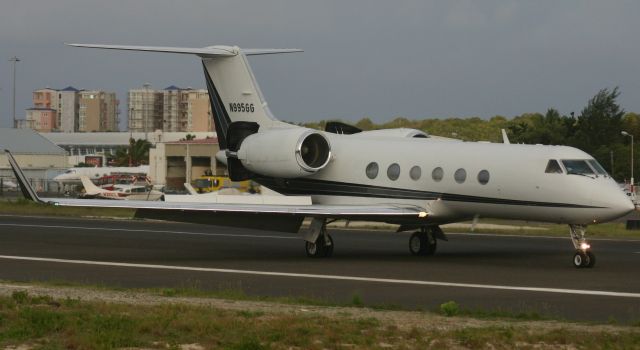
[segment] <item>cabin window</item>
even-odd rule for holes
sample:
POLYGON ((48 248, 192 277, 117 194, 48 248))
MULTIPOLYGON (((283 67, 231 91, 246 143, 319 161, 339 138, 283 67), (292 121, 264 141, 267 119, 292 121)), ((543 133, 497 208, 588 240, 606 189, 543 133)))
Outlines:
POLYGON ((436 167, 432 172, 432 179, 437 182, 441 181, 443 179, 444 173, 443 169, 440 167, 436 167))
POLYGON ((585 160, 561 160, 564 166, 567 171, 567 174, 588 175, 594 175, 594 173, 585 160))
POLYGON ((400 166, 396 163, 394 163, 390 165, 387 170, 387 175, 390 180, 394 181, 398 179, 400 174, 400 166))
POLYGON ((461 184, 465 182, 467 174, 466 175, 466 170, 462 168, 459 168, 454 174, 454 178, 457 183, 461 184))
POLYGON ((478 182, 482 185, 486 185, 489 182, 490 176, 489 172, 486 170, 481 170, 478 174, 477 178, 478 182))
POLYGON ((368 164, 366 168, 366 176, 371 179, 375 179, 377 177, 379 169, 378 165, 376 162, 372 162, 368 164))
POLYGON ((588 164, 593 168, 598 175, 608 176, 606 175, 608 175, 605 169, 594 159, 589 159, 591 160, 587 160, 588 164))
POLYGON ((549 160, 546 168, 545 173, 563 173, 563 171, 559 164, 557 160, 552 160, 554 159, 550 160, 549 160))
POLYGON ((420 179, 421 175, 421 168, 418 166, 413 166, 410 170, 409 174, 411 179, 416 181, 420 179))

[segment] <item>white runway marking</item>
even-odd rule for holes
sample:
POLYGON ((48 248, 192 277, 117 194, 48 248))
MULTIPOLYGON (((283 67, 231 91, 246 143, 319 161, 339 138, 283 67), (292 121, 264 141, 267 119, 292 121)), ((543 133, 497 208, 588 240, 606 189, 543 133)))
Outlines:
POLYGON ((0 223, 0 226, 19 227, 49 228, 55 228, 85 230, 111 231, 134 232, 142 232, 163 233, 187 235, 206 236, 238 237, 241 238, 260 238, 283 239, 290 239, 301 240, 301 237, 291 236, 261 235, 235 234, 228 234, 206 233, 197 232, 179 231, 159 230, 137 229, 112 228, 98 227, 71 226, 51 225, 18 224, 10 224, 0 223))
POLYGON ((137 268, 169 270, 239 274, 250 275, 318 279, 394 284, 447 287, 486 289, 532 292, 554 293, 580 295, 637 298, 640 298, 640 293, 634 293, 607 291, 570 289, 493 285, 431 281, 376 278, 352 276, 307 274, 303 273, 295 273, 264 271, 229 269, 197 267, 162 265, 95 261, 62 259, 35 257, 14 256, 0 255, 0 259, 56 263, 66 263, 70 264, 137 268))

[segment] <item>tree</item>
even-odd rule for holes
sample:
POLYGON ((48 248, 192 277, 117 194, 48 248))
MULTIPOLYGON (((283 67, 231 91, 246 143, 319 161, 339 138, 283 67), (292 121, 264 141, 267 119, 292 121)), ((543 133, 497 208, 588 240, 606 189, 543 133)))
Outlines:
POLYGON ((197 137, 195 135, 191 134, 186 134, 184 138, 181 139, 181 141, 188 141, 193 140, 197 137))
POLYGON ((514 123, 508 128, 513 136, 511 141, 532 144, 562 145, 567 143, 568 137, 571 133, 570 127, 574 122, 573 118, 565 116, 561 116, 557 109, 549 108, 544 116, 540 114, 527 114, 514 119, 514 123))
POLYGON ((116 166, 137 166, 149 163, 149 150, 152 144, 148 141, 143 139, 139 139, 135 140, 132 138, 129 139, 130 143, 129 147, 120 147, 116 149, 115 160, 116 166))
POLYGON ((620 93, 618 87, 610 91, 606 88, 601 90, 590 100, 588 104, 582 111, 577 121, 577 128, 573 144, 588 153, 592 153, 602 146, 621 141, 622 119, 625 113, 623 109, 619 106, 616 100, 620 93))

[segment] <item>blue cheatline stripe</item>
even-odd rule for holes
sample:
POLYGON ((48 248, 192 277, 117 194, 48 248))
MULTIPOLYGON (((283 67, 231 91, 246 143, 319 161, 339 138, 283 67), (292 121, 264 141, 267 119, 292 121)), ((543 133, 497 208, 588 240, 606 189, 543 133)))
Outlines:
POLYGON ((227 149, 227 135, 229 126, 231 122, 223 103, 211 78, 211 76, 207 68, 204 60, 202 60, 203 67, 211 106, 213 111, 213 117, 220 149, 227 149))
POLYGON ((300 178, 296 179, 285 179, 265 178, 261 177, 253 180, 275 191, 289 195, 324 195, 404 199, 431 200, 440 199, 446 201, 507 205, 564 208, 604 208, 602 207, 592 206, 568 203, 563 203, 528 201, 477 196, 473 196, 407 189, 368 185, 364 184, 352 183, 300 178))

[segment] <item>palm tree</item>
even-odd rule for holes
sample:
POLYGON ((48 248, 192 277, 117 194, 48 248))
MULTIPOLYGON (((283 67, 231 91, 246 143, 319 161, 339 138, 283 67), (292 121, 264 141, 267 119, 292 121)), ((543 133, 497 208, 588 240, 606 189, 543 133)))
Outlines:
POLYGON ((130 138, 128 147, 120 147, 116 149, 115 160, 116 166, 137 166, 149 163, 149 150, 152 144, 148 141, 143 139, 139 139, 135 140, 132 138, 130 138))

